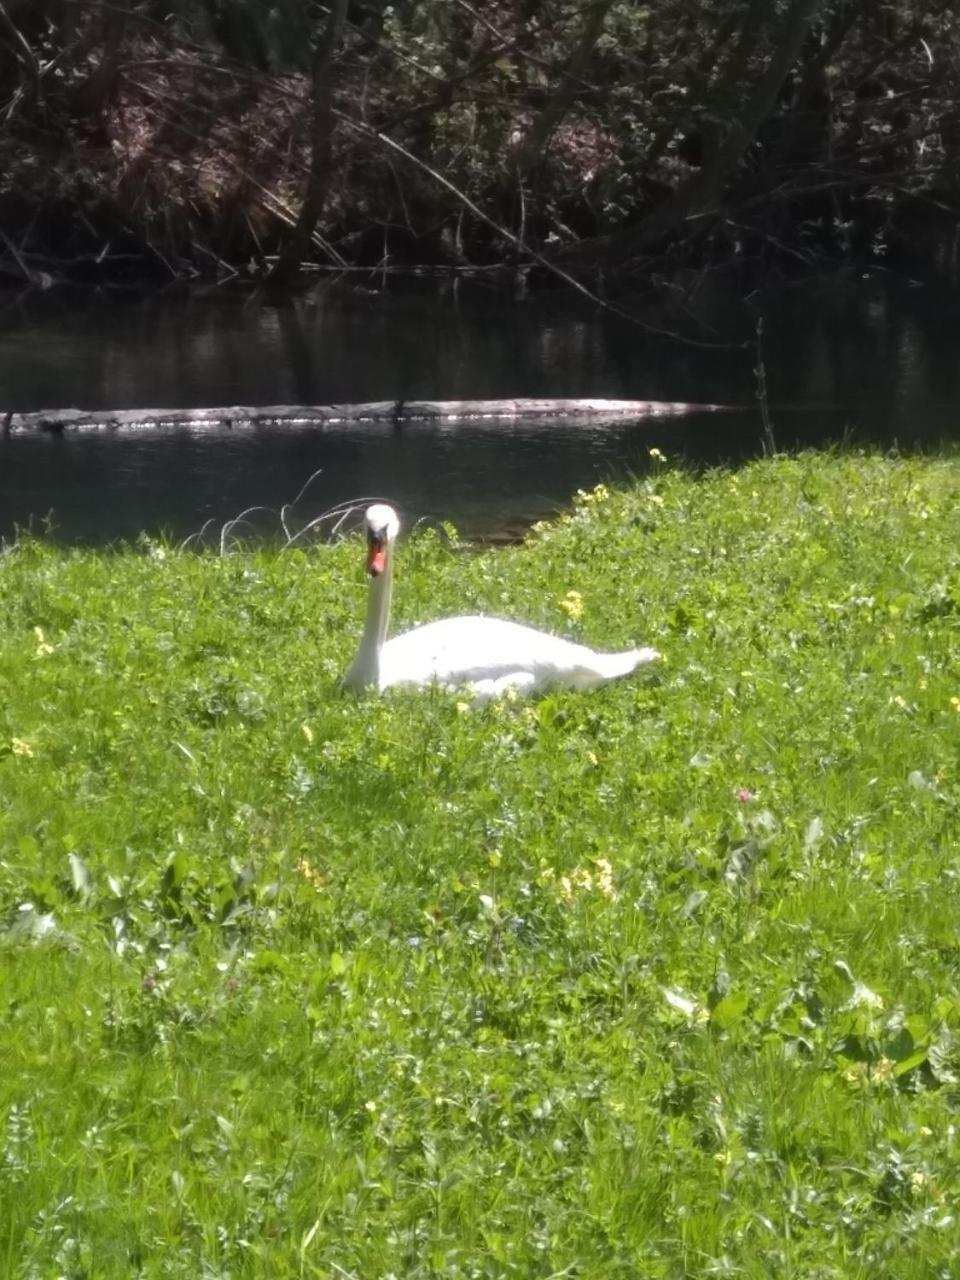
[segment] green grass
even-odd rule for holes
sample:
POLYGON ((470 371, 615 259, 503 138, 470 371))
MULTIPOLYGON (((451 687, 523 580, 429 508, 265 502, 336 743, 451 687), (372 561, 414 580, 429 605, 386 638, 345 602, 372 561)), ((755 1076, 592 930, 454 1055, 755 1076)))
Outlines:
POLYGON ((0 1274, 15 1277, 642 1277, 953 1277, 960 1244, 960 463, 809 455, 696 478, 666 469, 627 492, 581 498, 571 515, 514 550, 457 553, 426 533, 401 546, 394 626, 476 608, 508 615, 610 648, 651 642, 666 654, 660 677, 468 710, 460 697, 437 692, 352 699, 336 685, 359 637, 365 588, 358 542, 306 552, 242 551, 224 558, 146 545, 113 553, 67 552, 25 540, 0 558, 0 1274))

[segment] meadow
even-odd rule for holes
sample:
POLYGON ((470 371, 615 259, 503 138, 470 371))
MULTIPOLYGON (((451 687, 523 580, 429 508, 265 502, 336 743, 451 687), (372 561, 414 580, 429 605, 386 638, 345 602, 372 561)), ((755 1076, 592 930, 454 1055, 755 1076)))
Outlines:
POLYGON ((147 1277, 495 1278, 953 1278, 960 1230, 960 459, 808 454, 695 477, 665 464, 621 492, 598 487, 520 547, 479 553, 425 529, 400 545, 393 628, 452 612, 497 612, 607 648, 652 643, 665 657, 657 672, 591 691, 474 706, 459 692, 345 696, 337 685, 360 636, 366 587, 359 539, 302 550, 236 547, 226 556, 147 541, 110 551, 62 550, 26 536, 0 553, 0 1273, 12 1279, 147 1277))

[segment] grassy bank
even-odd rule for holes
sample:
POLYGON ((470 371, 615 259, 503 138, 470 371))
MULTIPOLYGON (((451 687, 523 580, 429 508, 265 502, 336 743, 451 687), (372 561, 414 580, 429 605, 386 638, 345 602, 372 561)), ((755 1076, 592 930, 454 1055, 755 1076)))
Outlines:
POLYGON ((456 555, 430 534, 405 543, 399 556, 395 625, 474 608, 506 614, 610 648, 650 642, 666 654, 660 678, 470 710, 456 694, 344 698, 336 684, 359 636, 364 591, 358 542, 308 553, 248 552, 221 559, 152 547, 112 554, 68 553, 23 543, 0 558, 0 1272, 10 1277, 245 1276, 921 1277, 952 1276, 960 1240, 956 1209, 960 1049, 960 471, 957 462, 807 457, 694 479, 665 470, 630 492, 583 497, 572 516, 515 550, 456 555))

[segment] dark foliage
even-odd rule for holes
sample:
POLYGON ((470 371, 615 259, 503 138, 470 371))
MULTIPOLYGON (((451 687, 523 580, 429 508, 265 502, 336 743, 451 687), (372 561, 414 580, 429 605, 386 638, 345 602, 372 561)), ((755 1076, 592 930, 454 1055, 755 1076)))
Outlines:
POLYGON ((825 258, 900 260, 942 268, 951 264, 960 202, 960 31, 945 0, 918 6, 902 0, 725 0, 710 6, 679 0, 649 7, 631 0, 357 1, 340 7, 299 0, 1 0, 0 10, 0 275, 38 282, 68 276, 267 272, 276 261, 477 264, 550 260, 581 276, 614 265, 619 273, 661 272, 680 262, 713 263, 734 256, 818 264, 825 258))

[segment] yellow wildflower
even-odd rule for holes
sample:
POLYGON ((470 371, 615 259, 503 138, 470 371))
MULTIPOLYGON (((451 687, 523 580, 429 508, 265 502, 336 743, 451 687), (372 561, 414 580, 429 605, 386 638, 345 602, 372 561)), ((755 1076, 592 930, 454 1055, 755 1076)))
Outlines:
POLYGON ((886 1083, 892 1080, 894 1075, 895 1063, 887 1057, 880 1057, 873 1068, 872 1074, 872 1078, 876 1083, 881 1084, 886 1083))
POLYGON ((312 728, 306 721, 301 724, 301 732, 308 743, 312 743, 314 740, 314 734, 312 728))
POLYGON ((37 643, 36 645, 35 656, 41 658, 49 655, 53 653, 53 646, 46 641, 42 628, 37 625, 34 629, 34 635, 37 643))
POLYGON ((610 494, 609 490, 606 485, 602 483, 598 483, 591 491, 587 491, 581 488, 576 491, 576 498, 579 503, 589 505, 605 501, 609 498, 610 494))
POLYGON ((954 696, 949 699, 951 707, 957 712, 960 713, 960 697, 956 696, 954 696))
MULTIPOLYGON (((613 870, 609 861, 604 857, 594 858, 594 869, 578 866, 566 874, 559 877, 557 891, 560 898, 568 904, 580 893, 588 893, 595 890, 610 900, 616 899, 616 892, 613 883, 613 870)), ((541 871, 541 882, 549 878, 541 871)))
POLYGON ((651 447, 648 451, 649 457, 655 462, 662 462, 666 461, 665 455, 658 447, 651 447))
POLYGON ((33 750, 29 742, 21 738, 14 737, 11 741, 11 748, 14 755, 25 758, 32 758, 34 754, 33 750))
POLYGON ((319 892, 323 890, 325 886, 325 876, 307 860, 302 858, 297 862, 296 867, 297 871, 319 892))
POLYGON ((853 1062, 843 1073, 843 1078, 849 1083, 853 1085, 858 1085, 862 1084, 866 1070, 866 1065, 861 1062, 853 1062))
POLYGON ((575 590, 567 591, 565 596, 558 601, 559 606, 573 622, 579 621, 583 617, 584 607, 581 594, 575 590))
POLYGON ((595 859, 596 873, 596 882, 598 891, 611 900, 615 899, 616 893, 613 884, 613 873, 611 864, 606 858, 600 857, 595 859))
POLYGON ((593 875, 588 869, 581 867, 576 867, 567 875, 561 876, 559 882, 559 892, 562 899, 567 902, 571 902, 576 895, 578 890, 590 891, 593 886, 593 875))

